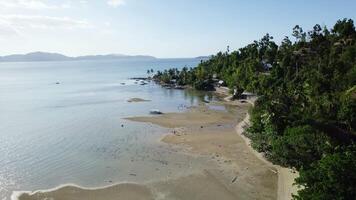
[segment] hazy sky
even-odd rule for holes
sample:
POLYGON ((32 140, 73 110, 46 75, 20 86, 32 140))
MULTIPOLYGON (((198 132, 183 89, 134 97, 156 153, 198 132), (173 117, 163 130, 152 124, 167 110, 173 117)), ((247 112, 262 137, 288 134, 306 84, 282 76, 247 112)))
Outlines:
POLYGON ((309 30, 317 23, 330 27, 339 19, 346 17, 356 20, 356 0, 224 0, 0 0, 0 55, 38 51, 57 52, 72 56, 91 54, 121 53, 126 54, 147 54, 159 57, 189 57, 213 54, 221 50, 225 50, 228 44, 233 50, 262 37, 267 32, 274 36, 277 43, 286 35, 290 35, 292 28, 297 24, 301 25, 305 30, 309 30))

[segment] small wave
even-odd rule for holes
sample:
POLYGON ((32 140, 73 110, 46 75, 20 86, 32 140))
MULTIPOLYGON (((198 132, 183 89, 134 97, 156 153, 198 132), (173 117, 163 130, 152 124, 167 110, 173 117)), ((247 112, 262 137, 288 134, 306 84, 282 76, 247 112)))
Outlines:
POLYGON ((127 184, 140 185, 139 183, 127 182, 117 182, 109 185, 94 187, 88 187, 80 186, 76 184, 72 183, 62 184, 58 186, 53 188, 40 190, 30 191, 13 191, 10 198, 12 200, 19 200, 19 197, 24 194, 33 195, 37 193, 47 193, 56 191, 66 187, 72 187, 84 190, 95 190, 106 189, 111 187, 123 185, 127 184))

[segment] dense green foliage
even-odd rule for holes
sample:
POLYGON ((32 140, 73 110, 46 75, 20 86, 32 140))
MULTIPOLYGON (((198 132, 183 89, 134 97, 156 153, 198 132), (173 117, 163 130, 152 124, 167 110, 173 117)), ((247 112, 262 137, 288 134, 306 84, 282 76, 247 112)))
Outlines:
POLYGON ((302 169, 300 172, 300 177, 295 181, 306 188, 299 192, 299 196, 294 197, 297 199, 338 199, 342 200, 347 199, 356 199, 356 191, 355 187, 356 183, 356 173, 354 172, 356 168, 356 163, 355 159, 356 155, 356 150, 355 146, 348 146, 339 150, 334 153, 324 157, 320 161, 314 162, 308 170, 302 169))
POLYGON ((194 86, 198 89, 206 89, 212 83, 214 78, 224 81, 231 90, 235 90, 236 97, 244 91, 256 92, 259 97, 251 114, 252 125, 246 134, 251 138, 253 147, 262 152, 272 161, 281 165, 294 168, 300 171, 300 176, 295 182, 302 187, 295 199, 356 199, 356 157, 354 144, 356 137, 356 33, 353 21, 349 18, 337 22, 331 30, 316 24, 312 30, 306 33, 300 26, 295 26, 292 33, 293 41, 286 37, 279 46, 275 43, 270 35, 266 34, 262 39, 230 53, 229 49, 224 53, 219 53, 208 60, 201 62, 196 68, 190 69, 184 68, 180 71, 176 69, 158 73, 155 78, 164 82, 169 82, 172 78, 177 80, 177 84, 189 84, 194 86))

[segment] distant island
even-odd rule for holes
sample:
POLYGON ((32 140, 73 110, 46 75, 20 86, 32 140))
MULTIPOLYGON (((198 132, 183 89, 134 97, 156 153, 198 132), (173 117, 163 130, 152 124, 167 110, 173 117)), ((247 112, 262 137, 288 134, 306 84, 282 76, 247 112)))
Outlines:
POLYGON ((96 55, 89 55, 85 56, 71 57, 57 53, 39 52, 30 52, 32 53, 24 54, 16 54, 4 56, 0 56, 0 62, 29 62, 50 61, 66 61, 87 60, 114 60, 125 59, 146 60, 150 60, 157 59, 156 57, 145 55, 132 55, 134 56, 128 55, 118 54, 96 55))

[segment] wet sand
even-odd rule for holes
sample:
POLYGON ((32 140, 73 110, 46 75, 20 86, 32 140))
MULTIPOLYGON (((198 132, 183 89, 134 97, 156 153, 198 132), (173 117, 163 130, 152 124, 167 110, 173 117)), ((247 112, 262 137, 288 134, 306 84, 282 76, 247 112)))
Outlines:
POLYGON ((159 181, 139 183, 140 184, 120 184, 106 188, 89 189, 83 189, 73 186, 66 186, 63 188, 48 192, 37 192, 20 196, 19 200, 30 200, 50 198, 59 199, 76 199, 80 200, 89 199, 170 199, 213 200, 220 199, 224 200, 249 199, 277 199, 278 181, 278 176, 276 168, 264 162, 253 153, 240 135, 236 134, 235 126, 245 118, 249 104, 235 103, 232 105, 228 106, 228 110, 223 111, 210 109, 204 105, 192 108, 182 113, 169 113, 153 117, 138 117, 128 118, 128 120, 155 124, 169 129, 169 133, 162 138, 163 142, 168 144, 182 152, 197 157, 206 159, 212 163, 202 168, 197 169, 192 166, 192 170, 186 174, 178 177, 165 178, 159 181))
MULTIPOLYGON (((247 111, 250 105, 236 102, 233 105, 229 103, 231 110, 225 111, 218 111, 212 110, 205 106, 193 108, 183 113, 171 113, 156 117, 140 117, 130 118, 131 120, 143 122, 148 122, 172 129, 171 133, 162 138, 162 141, 172 145, 184 147, 184 150, 197 155, 207 156, 219 164, 219 169, 203 170, 202 179, 187 177, 180 182, 183 187, 180 193, 187 196, 177 199, 277 199, 277 188, 278 176, 274 167, 267 164, 256 157, 248 148, 244 140, 236 133, 235 126, 245 118, 247 111), (211 185, 215 185, 210 189, 199 190, 199 185, 211 185), (198 190, 202 198, 196 198, 198 190)), ((172 188, 174 192, 177 189, 172 188)))

